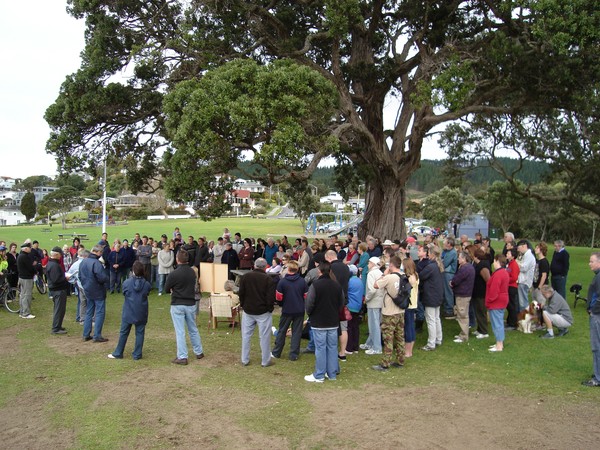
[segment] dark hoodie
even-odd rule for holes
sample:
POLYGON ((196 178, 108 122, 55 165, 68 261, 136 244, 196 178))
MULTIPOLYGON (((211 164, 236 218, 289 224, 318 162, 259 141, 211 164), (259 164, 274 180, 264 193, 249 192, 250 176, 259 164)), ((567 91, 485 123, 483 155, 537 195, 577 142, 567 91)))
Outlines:
POLYGON ((308 289, 306 281, 297 273, 293 274, 288 274, 278 282, 276 293, 276 298, 278 301, 282 301, 282 314, 291 315, 304 315, 305 311, 305 299, 308 289))
POLYGON ((147 323, 148 317, 148 296, 151 289, 151 284, 142 277, 131 277, 124 282, 122 289, 125 299, 123 306, 122 317, 122 322, 130 324, 143 324, 147 323))

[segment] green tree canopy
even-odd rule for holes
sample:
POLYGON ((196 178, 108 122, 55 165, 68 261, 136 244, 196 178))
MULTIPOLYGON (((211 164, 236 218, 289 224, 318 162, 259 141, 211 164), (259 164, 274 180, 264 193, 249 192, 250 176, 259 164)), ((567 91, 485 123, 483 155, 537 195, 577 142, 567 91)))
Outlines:
POLYGON ((80 196, 80 191, 71 186, 64 186, 46 195, 40 204, 47 208, 50 214, 60 214, 63 229, 66 229, 66 218, 68 213, 77 205, 81 202, 80 196))
MULTIPOLYGON (((531 0, 459 1, 389 0, 389 1, 338 0, 340 1, 230 0, 226 2, 159 0, 146 3, 132 0, 69 0, 69 12, 75 17, 87 20, 86 45, 80 70, 65 79, 56 102, 45 113, 52 130, 46 149, 55 155, 61 168, 96 167, 107 153, 127 164, 130 188, 135 190, 154 186, 147 181, 158 177, 183 197, 193 184, 200 202, 215 196, 225 187, 208 172, 206 154, 215 151, 225 167, 233 165, 241 140, 262 155, 255 159, 266 165, 272 179, 292 178, 315 167, 305 139, 317 136, 308 132, 302 108, 296 120, 281 114, 254 118, 253 110, 265 111, 240 78, 237 88, 242 97, 209 111, 213 121, 200 129, 214 132, 213 139, 186 126, 185 102, 201 100, 199 105, 208 105, 196 88, 208 77, 213 83, 226 82, 225 70, 242 71, 238 61, 251 59, 264 69, 244 67, 252 75, 277 69, 283 78, 289 61, 320 74, 337 92, 337 109, 324 129, 324 122, 313 122, 325 134, 320 138, 342 166, 351 165, 367 185, 366 212, 358 233, 393 239, 404 235, 405 183, 419 165, 423 143, 435 127, 465 117, 526 114, 534 116, 561 108, 573 108, 574 100, 599 79, 598 40, 600 22, 596 0, 531 0), (265 156, 284 149, 282 161, 293 162, 293 168, 278 164, 277 157, 264 157, 251 135, 268 147, 265 156), (384 106, 396 117, 389 129, 384 126, 384 106), (112 76, 125 70, 132 75, 127 82, 117 83, 112 76), (300 137, 299 147, 291 145, 290 137, 300 137), (200 138, 197 148, 190 145, 195 134, 200 138), (228 116, 235 119, 229 128, 223 128, 228 116), (164 109, 178 104, 172 98, 182 102, 166 115, 164 109), (165 148, 168 156, 163 160, 158 156, 165 148)), ((278 96, 286 85, 286 79, 273 80, 272 87, 278 96)), ((317 107, 328 98, 316 92, 313 101, 317 107)), ((222 95, 232 89, 224 84, 212 92, 222 95)), ((207 214, 218 213, 221 208, 206 205, 207 214)), ((297 79, 289 86, 294 96, 298 90, 297 79)))
MULTIPOLYGON (((479 201, 489 221, 500 226, 504 233, 511 231, 512 227, 522 221, 523 217, 531 212, 534 205, 530 200, 517 193, 508 182, 495 181, 486 191, 481 192, 479 201)), ((521 182, 517 182, 521 187, 525 185, 521 182)))
POLYGON ((34 218, 36 213, 36 206, 35 195, 31 192, 26 192, 21 200, 20 210, 23 215, 25 215, 27 221, 28 221, 34 218))
POLYGON ((44 175, 40 175, 36 176, 31 176, 24 179, 15 187, 17 188, 29 191, 33 191, 34 187, 45 186, 53 186, 54 184, 50 178, 44 175))
POLYGON ((441 189, 431 194, 424 199, 423 204, 423 218, 429 221, 436 227, 444 229, 451 223, 460 223, 479 210, 479 205, 477 201, 473 196, 466 194, 462 194, 458 188, 451 188, 446 186, 441 189))
POLYGON ((56 182, 57 187, 67 186, 71 186, 79 191, 83 191, 86 189, 87 185, 84 179, 80 175, 74 174, 65 174, 57 177, 56 182))

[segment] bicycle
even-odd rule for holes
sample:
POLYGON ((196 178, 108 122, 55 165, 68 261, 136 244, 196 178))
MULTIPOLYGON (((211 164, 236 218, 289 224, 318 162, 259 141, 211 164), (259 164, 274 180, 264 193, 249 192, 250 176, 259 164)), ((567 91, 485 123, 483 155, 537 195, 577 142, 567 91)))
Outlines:
POLYGON ((47 287, 42 276, 39 274, 35 274, 34 277, 34 283, 36 287, 40 294, 46 294, 47 290, 47 287))
POLYGON ((20 311, 19 290, 15 287, 11 287, 8 281, 5 276, 4 280, 0 286, 0 300, 8 311, 12 313, 17 313, 20 311))

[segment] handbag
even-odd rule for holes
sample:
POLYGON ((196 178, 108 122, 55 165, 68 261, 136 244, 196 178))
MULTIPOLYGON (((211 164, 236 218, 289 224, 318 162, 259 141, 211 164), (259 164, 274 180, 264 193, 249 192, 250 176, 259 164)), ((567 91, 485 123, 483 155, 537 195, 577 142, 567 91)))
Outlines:
POLYGON ((347 306, 343 305, 345 306, 341 309, 340 308, 339 316, 339 320, 342 321, 348 321, 352 319, 352 315, 347 306))

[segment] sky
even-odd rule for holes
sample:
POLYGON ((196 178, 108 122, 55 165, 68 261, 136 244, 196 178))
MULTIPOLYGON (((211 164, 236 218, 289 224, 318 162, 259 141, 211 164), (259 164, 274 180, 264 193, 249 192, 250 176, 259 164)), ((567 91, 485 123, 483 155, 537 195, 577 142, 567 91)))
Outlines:
POLYGON ((79 55, 84 46, 84 21, 75 19, 66 13, 66 0, 31 0, 27 2, 19 2, 12 0, 0 0, 0 39, 3 61, 0 77, 0 154, 1 162, 0 175, 15 178, 24 178, 35 175, 55 176, 57 168, 54 157, 46 153, 45 146, 50 130, 43 117, 46 109, 56 100, 61 85, 67 75, 76 71, 80 64, 79 55))
MULTIPOLYGON (((12 0, 0 0, 0 40, 3 58, 3 67, 0 72, 0 157, 2 162, 0 176, 23 178, 36 175, 45 175, 53 177, 57 174, 57 165, 54 157, 46 153, 45 146, 50 130, 43 117, 46 109, 56 100, 60 87, 66 76, 76 71, 80 65, 80 53, 84 47, 85 22, 71 17, 66 11, 66 0, 31 0, 25 3, 12 0)), ((425 141, 422 152, 422 159, 437 159, 444 156, 437 146, 435 137, 425 141)), ((386 120, 387 127, 393 123, 395 111, 386 120)))

